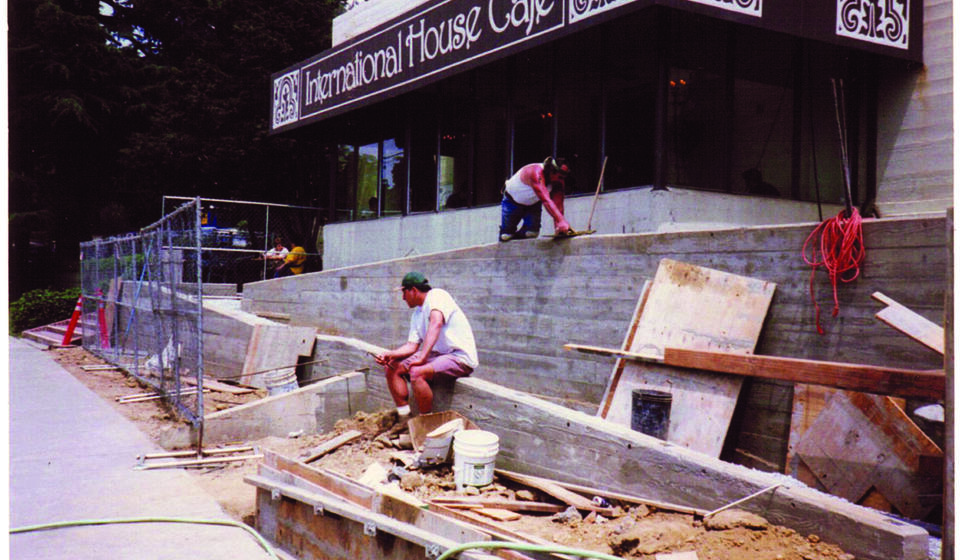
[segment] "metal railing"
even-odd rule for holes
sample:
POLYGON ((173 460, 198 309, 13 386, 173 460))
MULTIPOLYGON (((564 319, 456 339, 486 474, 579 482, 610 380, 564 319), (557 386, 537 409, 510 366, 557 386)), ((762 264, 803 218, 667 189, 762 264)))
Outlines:
POLYGON ((83 345, 85 349, 122 368, 139 380, 153 388, 181 415, 195 426, 198 432, 198 449, 202 448, 204 406, 203 399, 203 265, 201 239, 201 204, 199 197, 186 203, 138 233, 81 243, 81 287, 83 298, 83 345))
MULTIPOLYGON (((264 254, 274 247, 275 238, 280 237, 288 251, 298 244, 307 253, 306 272, 322 270, 324 212, 322 208, 218 199, 200 198, 200 242, 203 248, 203 281, 207 283, 222 283, 235 284, 239 291, 244 283, 274 278, 278 262, 265 259, 264 254)), ((176 196, 163 196, 163 210, 193 199, 176 196)))

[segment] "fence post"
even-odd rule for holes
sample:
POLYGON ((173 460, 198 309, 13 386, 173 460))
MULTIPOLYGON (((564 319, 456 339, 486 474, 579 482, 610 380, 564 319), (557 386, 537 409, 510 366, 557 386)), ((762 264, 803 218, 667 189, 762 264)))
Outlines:
POLYGON ((200 221, 201 223, 201 199, 197 196, 195 214, 195 229, 197 269, 197 367, 196 375, 197 407, 196 421, 197 425, 197 450, 198 458, 202 458, 203 450, 204 420, 203 379, 204 368, 203 357, 203 310, 202 261, 201 249, 202 243, 200 221))

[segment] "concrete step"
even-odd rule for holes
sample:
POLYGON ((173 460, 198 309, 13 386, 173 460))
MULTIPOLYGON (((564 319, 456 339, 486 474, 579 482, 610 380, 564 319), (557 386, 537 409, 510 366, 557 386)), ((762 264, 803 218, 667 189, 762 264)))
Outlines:
MULTIPOLYGON (((58 322, 26 330, 22 333, 25 338, 47 345, 54 346, 61 346, 69 324, 70 320, 64 320, 58 322)), ((78 345, 82 343, 82 337, 83 329, 82 325, 78 323, 73 333, 69 345, 78 345)))

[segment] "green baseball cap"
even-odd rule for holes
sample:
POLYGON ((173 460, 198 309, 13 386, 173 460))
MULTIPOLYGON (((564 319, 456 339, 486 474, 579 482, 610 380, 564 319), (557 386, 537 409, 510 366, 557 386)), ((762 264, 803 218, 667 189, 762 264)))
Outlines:
POLYGON ((404 276, 401 283, 401 287, 404 288, 419 287, 428 284, 428 280, 421 272, 415 271, 411 271, 404 276))

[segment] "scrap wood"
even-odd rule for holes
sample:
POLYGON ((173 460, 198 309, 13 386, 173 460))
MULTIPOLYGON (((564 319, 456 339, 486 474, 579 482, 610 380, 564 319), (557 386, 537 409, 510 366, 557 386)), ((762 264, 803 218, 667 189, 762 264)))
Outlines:
POLYGON ((350 430, 332 439, 325 442, 310 450, 306 458, 301 461, 304 463, 309 463, 318 459, 324 455, 336 449, 361 437, 363 434, 356 430, 350 430))
POLYGON ((722 352, 666 348, 664 360, 667 365, 772 379, 776 379, 877 394, 940 400, 945 396, 945 375, 943 370, 914 370, 855 364, 722 352))
POLYGON ((707 513, 704 517, 709 517, 733 507, 739 505, 765 493, 772 491, 783 485, 778 483, 760 490, 754 493, 718 508, 707 513))
POLYGON ((514 521, 522 518, 522 515, 513 511, 497 508, 481 508, 473 510, 476 513, 500 521, 514 521))
POLYGON ((664 358, 652 352, 643 353, 639 353, 616 349, 592 346, 568 343, 564 345, 564 349, 571 350, 576 350, 583 353, 612 356, 622 359, 659 363, 663 363, 664 358))
MULTIPOLYGON (((177 451, 145 454, 138 456, 138 462, 141 463, 146 460, 151 459, 195 456, 199 453, 195 450, 186 450, 184 451, 177 451)), ((255 450, 255 446, 239 446, 235 447, 216 448, 208 449, 202 449, 199 454, 201 455, 216 455, 251 451, 255 450)))
POLYGON ((430 500, 430 503, 438 504, 457 509, 466 508, 495 508, 513 511, 528 511, 546 513, 558 513, 567 509, 567 506, 543 502, 526 501, 522 500, 457 497, 438 497, 430 500))
POLYGON ((483 531, 500 540, 515 542, 523 542, 543 545, 556 544, 536 536, 512 530, 504 527, 491 519, 477 514, 470 510, 456 510, 440 504, 429 504, 429 510, 458 520, 467 522, 479 528, 483 531))
POLYGON ((139 470, 147 470, 172 467, 191 466, 199 466, 222 463, 243 461, 262 458, 264 455, 259 453, 245 456, 229 457, 213 458, 179 461, 170 461, 149 465, 145 464, 135 466, 134 469, 139 470))
POLYGON ((892 299, 879 292, 874 292, 871 297, 889 306, 874 315, 879 320, 909 336, 919 342, 943 355, 945 351, 944 345, 945 341, 943 328, 892 299))
POLYGON ((554 483, 567 489, 583 494, 611 499, 634 504, 641 504, 654 507, 661 510, 666 510, 694 515, 705 516, 708 510, 675 504, 621 493, 598 489, 566 482, 554 481, 554 483))
POLYGON ((569 505, 581 510, 594 511, 602 515, 610 515, 613 509, 609 507, 600 507, 595 504, 589 499, 563 487, 554 481, 546 479, 503 470, 499 469, 495 469, 495 473, 503 477, 539 490, 569 505))
MULTIPOLYGON (((215 391, 229 393, 237 395, 247 394, 256 391, 257 388, 248 386, 228 384, 215 379, 205 379, 203 381, 203 385, 206 390, 208 388, 215 391)), ((195 386, 196 382, 193 378, 188 378, 183 381, 188 385, 195 386)))
POLYGON ((85 371, 97 371, 120 370, 119 366, 111 365, 85 365, 79 367, 85 371))

